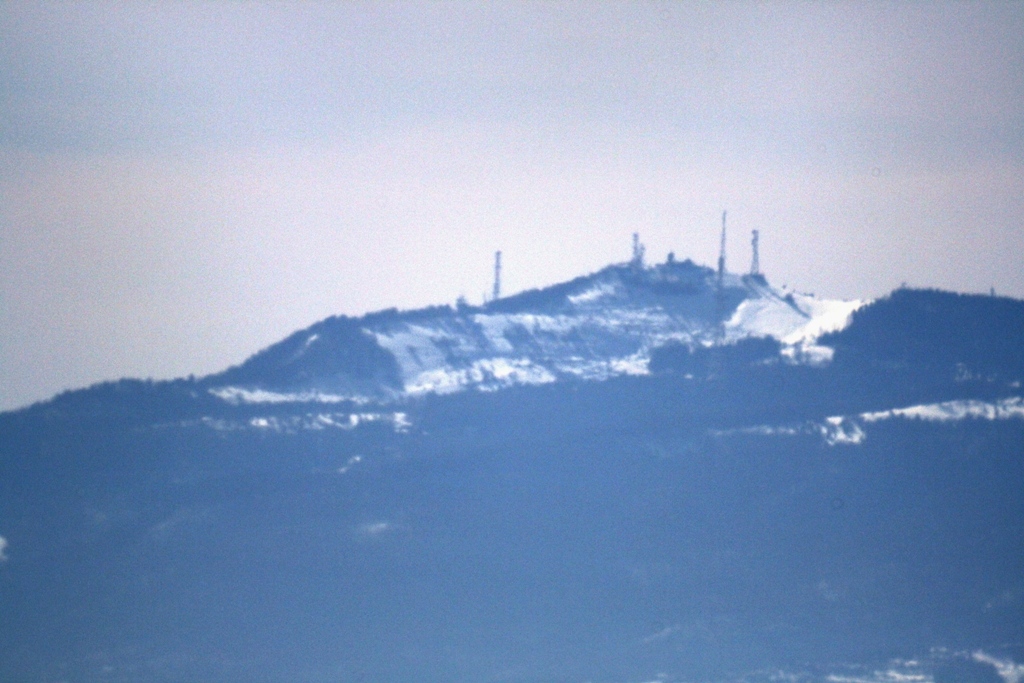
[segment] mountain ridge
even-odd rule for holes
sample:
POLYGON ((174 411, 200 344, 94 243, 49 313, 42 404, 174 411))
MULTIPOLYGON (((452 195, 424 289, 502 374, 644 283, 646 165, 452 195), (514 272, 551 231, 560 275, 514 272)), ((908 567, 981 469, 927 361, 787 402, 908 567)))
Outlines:
POLYGON ((613 264, 587 276, 489 302, 482 306, 438 306, 401 313, 392 309, 354 317, 332 317, 297 332, 230 369, 203 379, 210 391, 228 401, 281 401, 284 394, 324 401, 389 401, 429 393, 448 393, 473 388, 487 391, 517 384, 540 384, 574 377, 598 380, 625 374, 647 374, 652 350, 669 342, 683 342, 695 347, 735 342, 754 335, 778 338, 792 362, 823 362, 829 353, 812 342, 823 333, 843 328, 851 313, 865 303, 829 301, 772 288, 763 277, 726 274, 720 283, 714 271, 687 260, 644 267, 633 264, 613 264))
MULTIPOLYGON (((832 367, 834 372, 868 377, 896 369, 914 383, 941 363, 943 380, 991 387, 995 375, 1019 382, 1024 377, 1024 362, 1016 343, 1024 337, 1024 302, 1006 297, 901 288, 875 301, 832 301, 770 286, 763 276, 725 274, 723 298, 718 295, 716 272, 705 265, 671 261, 642 268, 633 263, 613 264, 586 276, 478 305, 441 305, 406 311, 387 309, 354 317, 334 315, 295 332, 230 368, 207 376, 159 380, 122 379, 60 393, 48 400, 1 414, 5 418, 35 415, 95 416, 121 420, 133 415, 144 421, 162 413, 182 419, 238 413, 244 406, 295 413, 313 405, 334 406, 350 421, 377 410, 402 411, 412 400, 476 389, 475 393, 561 382, 604 381, 618 377, 649 377, 675 372, 707 378, 722 363, 748 362, 781 363, 794 367, 832 367), (431 334, 442 339, 429 351, 456 357, 454 364, 443 358, 432 370, 449 384, 408 387, 424 369, 415 363, 416 344, 432 343, 431 334), (402 334, 426 326, 428 330, 405 349, 405 370, 400 362, 402 334), (338 375, 349 393, 339 393, 338 375), (583 347, 592 357, 573 355, 583 347), (620 317, 600 316, 609 309, 620 317)), ((891 405, 866 405, 856 410, 897 410, 918 404, 970 398, 960 392, 934 392, 891 405)))
POLYGON ((0 419, 0 679, 29 682, 142 683, 418 680, 430 683, 695 681, 843 683, 1012 683, 1024 660, 1024 397, 1024 301, 905 288, 870 303, 833 305, 741 275, 726 278, 729 301, 717 296, 717 273, 695 265, 674 266, 691 278, 665 283, 659 270, 617 265, 585 277, 481 307, 443 307, 330 318, 298 331, 224 374, 166 381, 121 380, 67 393, 0 419), (565 373, 546 382, 466 382, 450 391, 406 391, 426 371, 468 379, 481 360, 525 358, 555 375, 563 363, 633 358, 639 349, 647 355, 617 373, 565 373), (349 387, 382 393, 380 399, 332 395, 339 372, 349 387))

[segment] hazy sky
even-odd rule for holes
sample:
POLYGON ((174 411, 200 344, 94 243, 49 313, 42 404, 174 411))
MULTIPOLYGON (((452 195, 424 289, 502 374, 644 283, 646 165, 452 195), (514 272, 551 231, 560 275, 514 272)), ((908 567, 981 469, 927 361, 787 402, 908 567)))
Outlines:
POLYGON ((748 269, 750 230, 761 230, 761 265, 771 281, 829 297, 875 297, 906 284, 1024 296, 1024 3, 772 3, 752 2, 524 3, 0 3, 0 409, 17 407, 66 389, 124 376, 160 378, 217 371, 323 316, 480 299, 490 285, 493 250, 503 249, 506 292, 551 284, 629 257, 631 232, 638 231, 655 261, 670 251, 709 265, 716 260, 720 212, 729 209, 729 267, 748 269))

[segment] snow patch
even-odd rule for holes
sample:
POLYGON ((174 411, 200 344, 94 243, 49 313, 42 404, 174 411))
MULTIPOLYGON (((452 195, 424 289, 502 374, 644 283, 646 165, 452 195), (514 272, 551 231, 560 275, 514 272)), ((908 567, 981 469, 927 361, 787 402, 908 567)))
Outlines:
POLYGON ((229 386, 209 389, 209 393, 232 405, 247 404, 313 403, 330 403, 353 402, 359 404, 368 402, 365 397, 339 395, 313 391, 294 393, 281 393, 258 389, 250 389, 229 386))
POLYGON ((892 419, 915 419, 933 422, 950 422, 968 419, 1001 420, 1010 419, 1024 419, 1024 400, 1020 397, 1013 397, 994 402, 987 402, 976 400, 959 400, 930 404, 925 404, 883 411, 867 412, 854 416, 835 416, 827 418, 819 429, 829 445, 861 443, 867 437, 862 425, 892 419))
POLYGON ((797 307, 807 315, 805 323, 792 331, 780 340, 786 344, 799 344, 809 343, 828 333, 840 331, 849 325, 854 312, 868 303, 868 301, 860 300, 845 301, 841 300, 823 300, 807 295, 794 295, 793 300, 797 307))
POLYGON ((970 418, 991 420, 1004 419, 1024 419, 1024 400, 1020 397, 1010 397, 994 403, 975 400, 960 400, 929 404, 925 404, 884 411, 864 413, 859 417, 866 422, 874 422, 887 419, 902 418, 944 422, 961 420, 970 418))
POLYGON ((762 425, 723 430, 710 430, 709 434, 713 436, 749 435, 766 436, 773 436, 780 435, 791 436, 806 433, 806 429, 795 427, 762 425))
POLYGON ((359 463, 363 459, 361 455, 355 455, 348 459, 345 465, 337 469, 338 474, 344 474, 348 472, 352 467, 359 463))
POLYGON ((399 433, 407 433, 412 425, 411 421, 408 419, 408 415, 403 412, 396 412, 392 414, 393 416, 393 423, 395 431, 399 433))
POLYGON ((820 423, 810 422, 800 426, 782 426, 760 425, 722 430, 708 430, 711 436, 753 435, 764 436, 812 434, 817 433, 830 445, 858 445, 868 438, 863 425, 891 419, 916 419, 933 422, 949 422, 970 419, 1001 420, 1010 419, 1024 419, 1024 397, 1011 397, 995 402, 987 402, 975 400, 961 400, 919 405, 883 411, 867 412, 851 416, 830 416, 820 423))
POLYGON ((745 300, 739 305, 725 325, 727 339, 734 340, 750 336, 768 336, 782 341, 807 324, 808 316, 783 300, 775 297, 765 297, 745 300))
POLYGON ((632 375, 636 376, 649 375, 649 355, 645 352, 641 352, 625 358, 613 359, 609 362, 609 367, 614 375, 632 375))
POLYGON ((547 368, 533 363, 527 359, 491 358, 474 361, 470 367, 461 369, 442 367, 421 373, 406 385, 406 391, 411 397, 429 393, 448 394, 473 386, 483 391, 491 391, 515 385, 536 385, 554 382, 557 378, 547 368))
POLYGON ((242 421, 205 417, 199 420, 199 424, 220 431, 256 430, 276 433, 293 434, 302 431, 317 431, 331 429, 352 430, 363 424, 374 423, 390 424, 395 432, 406 433, 411 426, 407 413, 401 412, 385 413, 367 412, 359 413, 309 413, 302 415, 280 416, 258 416, 242 421))
POLYGON ((301 348, 300 348, 291 356, 290 362, 293 362, 301 357, 310 347, 314 343, 319 339, 319 334, 315 333, 307 338, 301 348))
POLYGON ((404 377, 411 377, 428 370, 439 368, 446 364, 446 356, 438 347, 435 340, 457 340, 451 335, 446 335, 441 330, 418 325, 408 325, 406 329, 385 334, 379 333, 375 335, 379 345, 391 353, 395 357, 404 377))
POLYGON ((972 658, 976 661, 989 664, 993 666, 1006 683, 1020 683, 1024 678, 1024 665, 1015 663, 1011 660, 998 659, 979 650, 972 653, 972 658))
POLYGON ((828 417, 820 427, 820 432, 828 445, 856 445, 862 443, 866 436, 862 428, 853 420, 843 417, 828 417))
POLYGON ((816 344, 799 344, 801 345, 786 346, 781 349, 780 354, 790 362, 795 364, 808 365, 815 367, 823 367, 831 363, 834 356, 834 349, 830 347, 816 344))
POLYGON ((616 287, 610 283, 602 283, 575 295, 571 295, 567 297, 570 303, 577 305, 594 302, 616 293, 616 287))
POLYGON ((831 683, 927 683, 934 680, 931 676, 923 673, 902 671, 895 669, 890 669, 882 671, 875 671, 864 676, 828 675, 825 680, 831 683))
POLYGON ((782 353, 790 362, 819 366, 827 365, 832 360, 834 349, 814 343, 824 334, 842 330, 850 323, 853 313, 868 302, 861 300, 822 300, 809 295, 789 293, 783 298, 771 289, 762 296, 743 301, 725 325, 727 340, 734 341, 751 336, 762 336, 775 338, 784 345, 782 353))
MULTIPOLYGON (((672 314, 661 306, 586 308, 574 314, 549 315, 537 313, 477 314, 468 319, 445 320, 430 324, 407 325, 375 334, 379 344, 394 355, 402 372, 405 394, 412 397, 429 393, 448 394, 474 387, 487 392, 514 385, 544 384, 568 376, 586 380, 603 380, 620 375, 649 375, 650 349, 672 342, 690 343, 711 338, 712 325, 704 319, 672 314)), ((833 349, 812 343, 820 334, 842 328, 862 302, 824 301, 805 295, 781 295, 769 287, 743 302, 726 325, 728 343, 751 336, 773 336, 788 345, 784 351, 791 362, 823 366, 832 360, 833 349)), ((591 303, 618 292, 615 285, 603 282, 569 298, 574 305, 591 303)))
POLYGON ((487 315, 476 315, 473 319, 481 328, 492 349, 498 353, 512 353, 515 349, 505 336, 506 330, 508 329, 510 322, 507 316, 487 315))

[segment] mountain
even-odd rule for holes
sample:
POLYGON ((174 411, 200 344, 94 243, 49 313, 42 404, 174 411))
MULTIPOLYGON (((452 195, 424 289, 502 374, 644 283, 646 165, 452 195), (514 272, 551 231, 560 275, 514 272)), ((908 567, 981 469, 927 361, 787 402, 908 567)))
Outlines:
POLYGON ((811 296, 776 290, 760 276, 725 275, 720 284, 714 271, 686 260, 646 268, 631 264, 610 266, 594 274, 542 290, 534 290, 479 306, 438 307, 402 314, 392 310, 357 318, 333 317, 298 332, 226 372, 207 378, 211 393, 230 402, 339 402, 344 400, 389 402, 429 394, 446 394, 468 389, 490 391, 517 385, 537 385, 569 379, 602 380, 617 376, 648 374, 651 351, 672 342, 694 347, 734 342, 752 336, 770 336, 785 344, 785 353, 813 362, 829 351, 812 343, 822 334, 842 327, 861 302, 820 301, 811 296))
POLYGON ((1021 681, 1024 651, 1024 301, 903 288, 877 301, 830 301, 772 287, 764 277, 719 274, 689 261, 615 265, 568 282, 486 303, 325 319, 219 374, 164 382, 122 380, 68 393, 0 418, 0 677, 10 681, 599 681, 794 680, 845 682, 1021 681))

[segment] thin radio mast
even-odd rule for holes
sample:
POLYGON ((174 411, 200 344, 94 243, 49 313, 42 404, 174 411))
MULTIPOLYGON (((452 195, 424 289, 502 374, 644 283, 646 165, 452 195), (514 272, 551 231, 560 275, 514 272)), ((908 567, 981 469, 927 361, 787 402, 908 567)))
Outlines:
POLYGON ((758 249, 759 245, 759 230, 752 230, 752 261, 750 274, 756 276, 760 274, 759 263, 759 253, 758 249))
MULTIPOLYGON (((725 335, 725 312, 726 306, 724 284, 726 257, 726 211, 722 212, 722 225, 719 257, 718 261, 717 280, 715 290, 716 323, 715 328, 715 342, 718 346, 724 343, 725 335)), ((717 373, 721 360, 716 354, 712 358, 712 374, 717 373)))
POLYGON ((500 298, 501 286, 501 256, 502 252, 500 250, 495 252, 494 274, 494 278, 492 300, 496 300, 500 298))
POLYGON ((726 253, 726 211, 723 211, 722 218, 722 225, 720 249, 720 253, 718 261, 718 271, 717 275, 719 289, 722 285, 725 271, 726 253))
POLYGON ((644 260, 645 247, 639 240, 639 234, 635 231, 632 236, 632 253, 631 266, 637 269, 642 269, 644 260))

